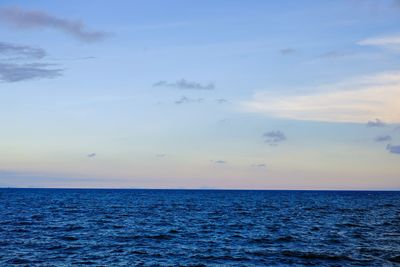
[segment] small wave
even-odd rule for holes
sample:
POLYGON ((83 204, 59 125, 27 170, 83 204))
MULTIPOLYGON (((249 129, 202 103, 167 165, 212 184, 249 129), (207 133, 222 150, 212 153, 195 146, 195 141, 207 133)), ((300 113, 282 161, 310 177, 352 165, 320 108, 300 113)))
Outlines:
POLYGON ((76 241, 80 239, 74 236, 63 236, 59 238, 64 241, 76 241))
POLYGON ((82 230, 84 229, 84 227, 77 225, 67 225, 64 230, 64 231, 68 232, 82 230))
POLYGON ((7 264, 8 263, 11 264, 30 264, 31 262, 31 261, 26 259, 20 258, 16 258, 8 260, 7 264))
POLYGON ((396 255, 398 256, 394 256, 390 258, 389 257, 389 261, 397 263, 400 263, 400 255, 396 255))
POLYGON ((349 257, 344 255, 340 255, 323 253, 310 252, 296 251, 284 251, 283 250, 282 255, 286 256, 299 258, 306 259, 326 260, 338 261, 345 260, 353 260, 349 257))

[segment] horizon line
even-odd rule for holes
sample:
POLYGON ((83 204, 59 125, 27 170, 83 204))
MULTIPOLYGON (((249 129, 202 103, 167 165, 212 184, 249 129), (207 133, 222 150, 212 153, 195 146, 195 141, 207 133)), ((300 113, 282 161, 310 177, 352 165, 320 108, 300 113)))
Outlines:
POLYGON ((178 190, 185 191, 183 190, 192 191, 327 191, 336 192, 341 191, 346 192, 346 191, 370 192, 400 192, 400 189, 254 189, 248 188, 250 189, 240 188, 142 188, 120 187, 16 187, 10 186, 6 187, 0 186, 0 189, 40 189, 63 190, 161 190, 178 190))

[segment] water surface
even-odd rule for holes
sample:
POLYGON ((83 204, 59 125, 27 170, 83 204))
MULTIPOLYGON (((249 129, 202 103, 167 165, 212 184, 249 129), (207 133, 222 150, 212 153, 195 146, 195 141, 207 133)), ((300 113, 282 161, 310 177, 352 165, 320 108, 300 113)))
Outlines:
POLYGON ((159 266, 213 266, 217 265, 236 266, 400 266, 400 192, 242 191, 206 190, 97 190, 37 189, 0 189, 0 266, 16 265, 39 266, 83 265, 106 266, 130 265, 159 266))

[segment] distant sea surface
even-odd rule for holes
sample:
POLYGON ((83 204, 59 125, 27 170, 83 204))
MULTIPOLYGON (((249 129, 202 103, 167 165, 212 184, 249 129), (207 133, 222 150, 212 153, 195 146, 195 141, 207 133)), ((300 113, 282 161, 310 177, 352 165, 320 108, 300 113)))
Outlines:
POLYGON ((273 191, 176 190, 127 190, 43 189, 0 189, 0 266, 68 266, 72 265, 115 266, 305 266, 400 266, 400 192, 273 191))

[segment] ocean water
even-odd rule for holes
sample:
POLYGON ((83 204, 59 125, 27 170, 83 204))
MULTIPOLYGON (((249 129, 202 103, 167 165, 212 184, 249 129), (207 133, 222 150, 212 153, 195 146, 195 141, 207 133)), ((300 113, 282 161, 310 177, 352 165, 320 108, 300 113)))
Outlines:
POLYGON ((30 189, 0 189, 0 266, 86 266, 238 266, 400 266, 400 192, 244 191, 202 190, 98 190, 30 189))

